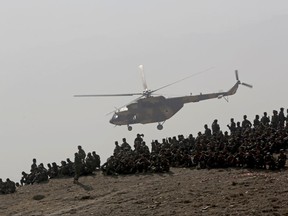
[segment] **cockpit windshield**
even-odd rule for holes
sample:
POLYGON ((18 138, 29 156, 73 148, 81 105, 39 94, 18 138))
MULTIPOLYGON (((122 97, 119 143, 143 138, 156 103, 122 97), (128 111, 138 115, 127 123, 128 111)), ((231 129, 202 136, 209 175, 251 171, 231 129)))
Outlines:
POLYGON ((117 110, 116 113, 118 112, 127 111, 128 111, 128 109, 125 105, 125 107, 123 107, 117 110))
POLYGON ((118 117, 118 114, 115 113, 112 118, 112 119, 116 120, 114 119, 118 119, 119 115, 118 117))

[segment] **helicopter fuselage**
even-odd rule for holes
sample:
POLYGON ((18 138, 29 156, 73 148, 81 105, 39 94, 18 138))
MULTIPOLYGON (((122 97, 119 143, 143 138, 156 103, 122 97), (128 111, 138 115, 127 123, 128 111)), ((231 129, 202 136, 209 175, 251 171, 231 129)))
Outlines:
POLYGON ((175 98, 166 98, 162 96, 152 97, 153 96, 141 99, 136 102, 129 105, 123 109, 114 113, 110 122, 115 125, 127 125, 140 123, 143 124, 158 122, 163 122, 170 118, 182 108, 184 104, 181 99, 175 98))

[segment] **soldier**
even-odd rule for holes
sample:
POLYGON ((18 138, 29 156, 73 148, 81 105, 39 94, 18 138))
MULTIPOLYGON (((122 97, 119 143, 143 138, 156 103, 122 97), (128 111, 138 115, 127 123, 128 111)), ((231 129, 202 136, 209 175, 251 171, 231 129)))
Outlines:
POLYGON ((14 181, 12 181, 8 178, 7 178, 5 183, 4 184, 4 194, 8 194, 16 192, 16 185, 14 181))
POLYGON ((216 134, 218 134, 220 131, 220 127, 218 123, 218 121, 219 120, 215 119, 212 124, 212 131, 213 135, 216 134))
POLYGON ((242 132, 241 122, 240 124, 239 120, 236 124, 236 130, 237 134, 241 134, 242 132))
POLYGON ((247 128, 251 128, 252 124, 251 123, 247 118, 247 115, 245 115, 244 114, 242 123, 242 127, 245 131, 247 128))
POLYGON ((4 183, 1 177, 0 180, 0 194, 4 194, 4 190, 3 192, 4 187, 4 183))
POLYGON ((284 128, 284 123, 286 119, 284 113, 284 108, 282 108, 284 107, 280 108, 280 111, 278 115, 279 121, 279 128, 284 128))
POLYGON ((59 173, 59 168, 57 164, 55 163, 57 162, 53 162, 52 165, 52 176, 49 177, 53 177, 54 179, 54 177, 58 177, 59 173))
POLYGON ((256 115, 254 120, 253 123, 254 128, 256 128, 260 126, 260 124, 261 124, 259 115, 256 115))
POLYGON ((271 126, 276 129, 277 129, 277 128, 279 124, 279 120, 278 111, 277 110, 273 110, 273 115, 271 119, 271 126))
POLYGON ((267 153, 265 157, 265 162, 266 166, 268 166, 267 168, 271 170, 274 170, 276 166, 276 162, 273 156, 269 153, 267 153))
POLYGON ((286 111, 287 113, 286 120, 286 124, 288 124, 288 108, 286 111))
POLYGON ((67 158, 66 160, 69 171, 69 176, 73 176, 74 174, 74 165, 72 161, 71 162, 70 158, 67 158))
POLYGON ((94 173, 92 172, 96 170, 96 165, 95 160, 91 153, 89 152, 87 155, 87 157, 85 161, 85 174, 89 174, 87 175, 94 173))
POLYGON ((121 147, 119 145, 118 141, 115 141, 114 155, 115 156, 120 153, 121 149, 121 147))
POLYGON ((127 143, 126 138, 123 138, 122 140, 123 142, 121 146, 121 149, 125 151, 130 151, 131 150, 131 146, 127 143))
POLYGON ((82 147, 79 145, 78 148, 78 155, 82 162, 84 163, 86 156, 86 154, 82 147))
POLYGON ((48 172, 46 168, 44 167, 43 163, 40 163, 38 167, 37 171, 34 176, 33 182, 39 183, 41 182, 48 181, 48 172))
POLYGON ((100 169, 101 165, 101 160, 99 155, 95 153, 97 152, 95 150, 94 152, 93 150, 92 155, 94 159, 96 168, 100 169))
POLYGON ((279 169, 284 168, 286 163, 287 158, 286 153, 285 155, 283 148, 282 150, 281 148, 280 153, 277 160, 278 166, 279 169))
POLYGON ((134 144, 137 140, 139 143, 142 143, 143 139, 142 137, 144 137, 144 134, 137 134, 137 136, 134 141, 134 144))
POLYGON ((230 125, 227 125, 228 129, 229 127, 230 133, 230 134, 234 134, 236 130, 236 123, 234 122, 234 118, 231 118, 230 121, 230 125))
POLYGON ((205 130, 204 135, 207 137, 211 137, 212 133, 211 134, 211 129, 209 129, 207 124, 204 125, 205 130))
POLYGON ((38 166, 37 166, 36 162, 37 163, 35 158, 34 157, 33 162, 31 166, 30 172, 32 173, 36 171, 38 166))
POLYGON ((70 175, 70 171, 68 166, 66 162, 67 161, 63 161, 62 159, 61 164, 61 165, 59 169, 59 173, 61 177, 68 176, 70 175))
POLYGON ((267 116, 267 112, 264 112, 264 116, 261 118, 261 122, 264 126, 268 126, 270 122, 270 118, 267 116))
POLYGON ((20 182, 22 186, 25 185, 26 185, 30 184, 28 176, 28 174, 23 171, 22 174, 22 176, 20 182))
POLYGON ((79 178, 82 173, 82 167, 83 169, 82 160, 79 154, 80 153, 75 153, 74 156, 75 154, 74 162, 74 166, 75 172, 74 179, 73 183, 78 184, 79 182, 78 183, 79 178))

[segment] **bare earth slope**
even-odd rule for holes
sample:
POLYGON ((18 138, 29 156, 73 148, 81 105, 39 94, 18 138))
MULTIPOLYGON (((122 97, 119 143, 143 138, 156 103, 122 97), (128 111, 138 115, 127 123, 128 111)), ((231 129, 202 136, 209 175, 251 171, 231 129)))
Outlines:
POLYGON ((172 168, 170 173, 162 174, 144 174, 112 177, 110 176, 103 176, 101 172, 97 172, 95 176, 80 177, 80 184, 73 184, 71 178, 67 179, 55 179, 43 184, 30 185, 18 188, 16 194, 0 195, 0 215, 86 215, 158 215, 288 215, 288 171, 282 171, 275 172, 267 171, 253 171, 245 169, 222 169, 204 170, 172 168), (35 195, 44 195, 43 199, 35 200, 35 195))

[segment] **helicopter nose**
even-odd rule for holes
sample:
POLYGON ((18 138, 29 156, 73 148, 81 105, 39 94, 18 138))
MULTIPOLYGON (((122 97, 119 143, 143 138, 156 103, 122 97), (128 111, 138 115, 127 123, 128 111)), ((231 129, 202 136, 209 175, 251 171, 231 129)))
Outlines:
POLYGON ((112 125, 113 123, 113 119, 110 119, 109 123, 110 122, 112 125))

